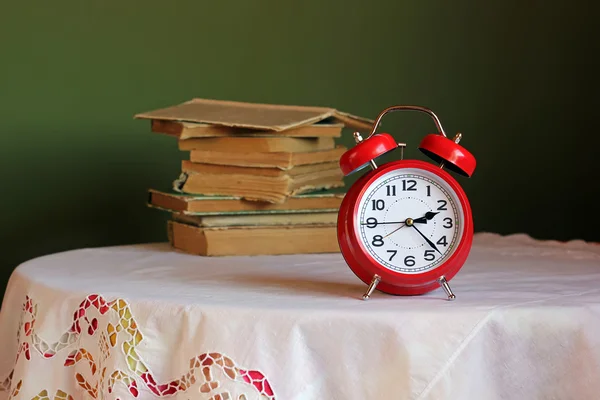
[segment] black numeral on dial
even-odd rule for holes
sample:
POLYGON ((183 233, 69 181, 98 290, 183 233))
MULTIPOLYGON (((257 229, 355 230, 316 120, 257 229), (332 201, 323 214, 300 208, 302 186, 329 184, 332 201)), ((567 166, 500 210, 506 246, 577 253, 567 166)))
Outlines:
POLYGON ((443 227, 446 228, 452 228, 453 226, 453 222, 451 218, 449 217, 444 218, 444 223, 443 227))
POLYGON ((385 208, 385 204, 384 200, 380 199, 373 199, 372 202, 372 209, 375 210, 382 210, 385 208))
POLYGON ((442 236, 436 243, 436 244, 446 246, 448 245, 447 241, 446 236, 442 236))
POLYGON ((383 237, 380 235, 376 235, 373 237, 372 244, 374 246, 379 247, 383 246, 384 242, 383 241, 383 237))
POLYGON ((437 202, 441 204, 438 208, 437 210, 439 211, 443 211, 447 210, 446 205, 447 205, 447 201, 443 200, 438 200, 437 202))
POLYGON ((415 257, 413 256, 406 256, 404 260, 404 264, 407 266, 414 266, 416 264, 415 257))
POLYGON ((405 191, 415 191, 417 190, 416 187, 417 182, 414 180, 403 180, 402 183, 402 190, 405 191))
POLYGON ((435 258, 435 254, 434 250, 425 250, 424 257, 425 260, 428 261, 433 261, 435 258))
POLYGON ((431 196, 431 188, 429 184, 426 188, 428 198, 429 197, 431 196))
POLYGON ((392 260, 397 253, 397 250, 387 250, 388 253, 392 253, 391 254, 389 258, 389 261, 393 261, 392 260))
POLYGON ((366 224, 369 229, 370 228, 374 228, 377 226, 378 222, 376 218, 372 217, 368 218, 367 217, 366 224))
POLYGON ((387 185, 386 188, 386 195, 389 196, 396 196, 396 186, 394 185, 387 185))

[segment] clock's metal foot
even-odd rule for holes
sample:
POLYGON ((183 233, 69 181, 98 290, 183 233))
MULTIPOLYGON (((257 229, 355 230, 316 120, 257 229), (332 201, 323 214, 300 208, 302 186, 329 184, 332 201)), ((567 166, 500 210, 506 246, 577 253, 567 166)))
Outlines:
POLYGON ((379 283, 381 279, 382 278, 378 275, 376 273, 373 277, 371 282, 368 288, 366 293, 363 296, 363 300, 368 300, 376 288, 376 287, 379 283))
POLYGON ((447 295, 449 300, 451 301, 455 299, 456 297, 452 291, 445 277, 446 276, 441 276, 438 280, 440 284, 443 288, 447 295))

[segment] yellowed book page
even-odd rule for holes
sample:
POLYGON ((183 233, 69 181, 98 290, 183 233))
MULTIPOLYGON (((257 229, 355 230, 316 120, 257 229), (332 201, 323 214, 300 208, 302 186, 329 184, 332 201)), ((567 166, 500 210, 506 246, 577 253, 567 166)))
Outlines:
POLYGON ((195 163, 188 160, 182 160, 182 172, 189 172, 215 174, 240 175, 247 175, 266 176, 277 177, 286 175, 292 177, 310 173, 314 173, 325 170, 339 169, 338 162, 331 162, 315 164, 307 164, 294 167, 287 170, 283 170, 275 167, 268 168, 254 167, 247 167, 223 165, 198 163, 195 163))
POLYGON ((291 195, 302 193, 317 189, 326 188, 340 187, 344 186, 343 179, 343 174, 339 168, 321 171, 317 173, 311 173, 294 176, 291 181, 290 187, 291 191, 291 195))
POLYGON ((174 189, 186 193, 209 195, 228 195, 239 196, 246 199, 278 203, 282 203, 291 195, 303 193, 314 190, 340 187, 344 185, 341 173, 338 169, 307 174, 292 178, 288 176, 276 177, 271 177, 244 175, 201 174, 189 173, 174 182, 174 189))
POLYGON ((338 161, 342 155, 347 149, 343 146, 337 146, 335 149, 320 151, 300 153, 281 152, 269 153, 243 153, 215 152, 199 150, 194 150, 190 151, 190 161, 200 163, 241 166, 250 167, 275 167, 286 170, 301 165, 338 161))
POLYGON ((335 148, 334 138, 330 137, 320 138, 259 137, 211 137, 209 138, 199 138, 179 140, 178 144, 179 150, 185 151, 196 150, 227 152, 264 152, 268 153, 275 152, 307 152, 312 151, 327 150, 335 148))

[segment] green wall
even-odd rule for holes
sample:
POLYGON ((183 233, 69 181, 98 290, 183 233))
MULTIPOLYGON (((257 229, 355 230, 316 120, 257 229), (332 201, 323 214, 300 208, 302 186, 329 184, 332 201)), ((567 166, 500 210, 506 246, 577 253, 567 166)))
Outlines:
MULTIPOLYGON (((598 187, 598 136, 591 83, 596 78, 592 43, 597 43, 596 22, 583 1, 548 3, 511 0, 499 2, 453 1, 218 1, 70 1, 4 2, 0 15, 0 174, 3 183, 0 276, 0 292, 14 267, 30 258, 67 249, 165 240, 165 215, 145 207, 146 188, 166 189, 177 175, 182 157, 173 139, 149 133, 149 123, 132 119, 133 114, 199 97, 264 102, 331 106, 373 119, 384 108, 393 104, 420 104, 434 109, 448 132, 463 132, 463 145, 474 153, 479 163, 474 178, 461 180, 472 202, 477 231, 507 233, 526 232, 537 238, 600 240, 592 194, 598 187)), ((386 117, 385 129, 410 145, 407 156, 423 158, 415 149, 422 136, 434 128, 425 115, 399 113, 386 117)), ((352 143, 348 131, 344 143, 352 143)))

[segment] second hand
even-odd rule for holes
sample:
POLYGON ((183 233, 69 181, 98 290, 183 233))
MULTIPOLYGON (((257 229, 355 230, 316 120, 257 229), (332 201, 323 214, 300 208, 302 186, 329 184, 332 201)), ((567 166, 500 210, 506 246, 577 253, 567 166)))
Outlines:
POLYGON ((386 238, 392 234, 406 226, 404 222, 403 223, 402 221, 403 225, 396 229, 391 232, 385 236, 384 235, 383 239, 386 238))

